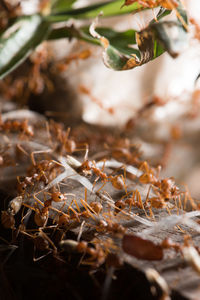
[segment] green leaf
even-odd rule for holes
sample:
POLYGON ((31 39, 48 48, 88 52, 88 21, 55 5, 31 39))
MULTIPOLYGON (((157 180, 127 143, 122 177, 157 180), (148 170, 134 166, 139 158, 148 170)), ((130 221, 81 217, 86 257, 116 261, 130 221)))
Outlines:
POLYGON ((154 31, 155 37, 159 42, 166 50, 172 57, 177 57, 182 50, 187 46, 188 42, 187 33, 184 28, 180 23, 181 22, 171 21, 162 22, 153 24, 150 28, 154 31))
MULTIPOLYGON (((112 46, 122 53, 127 55, 131 55, 133 52, 134 51, 132 47, 130 46, 136 44, 135 35, 136 31, 131 29, 123 32, 116 31, 112 29, 108 28, 96 28, 96 31, 102 36, 106 37, 109 41, 110 45, 112 46)), ((86 34, 91 37, 88 27, 86 27, 81 29, 86 34)))
POLYGON ((103 16, 106 17, 121 15, 129 13, 135 13, 143 9, 141 5, 136 2, 128 7, 123 7, 122 9, 122 6, 124 2, 123 0, 118 0, 114 1, 108 1, 101 3, 96 4, 81 8, 77 9, 68 10, 58 13, 47 16, 47 19, 52 22, 60 22, 65 21, 71 18, 82 19, 86 19, 93 18, 99 15, 100 12, 103 12, 103 16))
MULTIPOLYGON (((99 33, 99 34, 105 37, 109 40, 111 46, 112 46, 122 53, 126 55, 130 55, 134 53, 134 49, 130 46, 136 44, 135 35, 136 31, 131 29, 123 32, 116 31, 110 28, 102 27, 100 27, 95 30, 99 33)), ((87 26, 77 29, 73 27, 65 27, 59 28, 52 30, 48 37, 48 40, 53 40, 61 38, 68 38, 70 39, 74 37, 96 45, 100 45, 101 44, 98 39, 95 38, 90 35, 88 26, 87 26)))
POLYGON ((179 17, 179 21, 183 26, 184 30, 186 30, 188 22, 187 12, 186 11, 183 6, 181 2, 179 0, 179 5, 177 9, 177 11, 180 15, 179 17))
POLYGON ((0 36, 0 79, 1 79, 13 70, 20 64, 25 60, 32 50, 42 42, 46 37, 48 33, 49 28, 49 24, 43 20, 42 16, 38 15, 33 15, 29 17, 24 17, 19 19, 0 36))
MULTIPOLYGON (((137 45, 139 50, 133 48, 131 54, 121 50, 121 48, 116 45, 115 48, 113 43, 112 45, 109 39, 103 35, 95 28, 96 24, 95 22, 92 24, 90 32, 92 33, 93 37, 99 39, 100 43, 104 50, 103 53, 103 59, 106 66, 115 70, 128 70, 144 64, 156 58, 166 51, 173 57, 177 56, 187 44, 187 34, 183 27, 179 22, 171 21, 160 22, 154 23, 143 30, 139 32, 133 32, 135 41, 136 39, 137 45)), ((127 47, 130 45, 123 45, 123 47, 127 47)))
POLYGON ((71 9, 72 5, 77 1, 75 0, 54 0, 52 4, 51 12, 54 14, 55 13, 57 13, 65 11, 71 9))

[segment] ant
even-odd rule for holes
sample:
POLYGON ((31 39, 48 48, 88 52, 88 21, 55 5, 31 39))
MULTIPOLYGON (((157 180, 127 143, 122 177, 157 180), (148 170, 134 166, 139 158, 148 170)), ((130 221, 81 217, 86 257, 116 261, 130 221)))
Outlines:
POLYGON ((96 213, 98 214, 102 211, 103 207, 101 203, 93 201, 93 202, 90 203, 90 206, 95 212, 96 213))
MULTIPOLYGON (((125 181, 123 175, 114 175, 116 176, 108 175, 103 172, 104 166, 101 171, 100 169, 96 167, 96 165, 95 161, 93 161, 85 160, 76 170, 79 174, 82 173, 90 171, 94 171, 93 172, 97 177, 94 182, 93 187, 94 189, 94 186, 99 179, 105 184, 106 182, 110 181, 113 187, 119 190, 122 190, 124 187, 126 190, 126 186, 125 181)), ((100 188, 102 189, 104 185, 100 188)))
POLYGON ((9 132, 13 131, 14 132, 20 132, 22 138, 24 135, 29 137, 33 137, 34 133, 33 128, 31 125, 29 125, 27 120, 20 121, 16 120, 10 120, 2 121, 1 115, 0 118, 0 130, 3 131, 9 132))
POLYGON ((131 211, 132 206, 143 210, 147 218, 149 217, 145 209, 146 207, 145 202, 143 205, 143 203, 140 192, 136 189, 136 190, 132 192, 132 196, 124 200, 121 199, 115 202, 115 213, 123 212, 123 210, 127 205, 129 208, 128 212, 130 213, 131 211))
POLYGON ((85 86, 84 85, 80 85, 79 88, 80 92, 83 94, 87 95, 90 99, 93 102, 98 105, 100 109, 107 111, 109 114, 113 114, 114 113, 114 109, 111 107, 108 108, 104 106, 102 102, 98 99, 92 95, 91 91, 85 86))
POLYGON ((73 240, 64 240, 60 242, 60 247, 69 252, 75 252, 80 253, 84 255, 88 255, 90 257, 85 260, 83 262, 81 258, 81 263, 84 264, 91 264, 95 267, 98 267, 104 263, 107 255, 101 246, 98 240, 93 240, 90 244, 92 244, 93 245, 89 245, 89 244, 88 242, 84 241, 77 242, 73 240))
POLYGON ((39 231, 34 234, 30 234, 23 230, 20 230, 21 233, 29 237, 33 240, 34 244, 34 252, 36 252, 36 249, 40 251, 45 251, 49 250, 48 253, 40 257, 36 258, 34 256, 33 260, 36 261, 37 261, 48 255, 49 253, 53 253, 55 256, 57 253, 57 249, 55 245, 51 239, 49 238, 47 234, 43 232, 41 228, 39 228, 39 231))
POLYGON ((43 202, 40 200, 34 195, 33 196, 36 201, 36 207, 33 207, 28 204, 24 203, 22 203, 24 206, 29 208, 35 212, 34 217, 35 224, 40 227, 45 227, 48 221, 49 215, 49 209, 50 209, 57 212, 62 215, 68 218, 68 215, 57 209, 51 206, 52 202, 52 201, 57 202, 63 201, 65 198, 64 194, 63 194, 59 192, 55 192, 51 193, 52 197, 50 199, 46 200, 43 202), (39 209, 38 204, 42 206, 42 208, 40 208, 39 209))
POLYGON ((172 248, 177 252, 179 252, 181 247, 180 244, 176 243, 174 243, 170 238, 166 238, 160 243, 162 244, 160 244, 163 249, 172 249, 172 248))
POLYGON ((56 68, 59 72, 63 72, 66 71, 70 63, 75 60, 77 61, 78 60, 84 60, 88 59, 91 55, 92 53, 90 49, 88 49, 81 51, 82 52, 76 54, 72 54, 66 58, 62 60, 57 63, 56 64, 56 68))
POLYGON ((96 225, 96 230, 99 232, 108 232, 116 234, 120 234, 120 235, 125 233, 126 229, 120 224, 116 222, 111 221, 110 219, 105 219, 107 220, 100 220, 97 226, 96 225))
POLYGON ((126 0, 124 5, 121 7, 126 6, 133 4, 135 2, 137 2, 142 6, 146 8, 153 8, 158 6, 159 4, 167 9, 171 10, 177 7, 178 6, 178 2, 175 0, 144 0, 126 0))
MULTIPOLYGON (((159 196, 160 196, 166 200, 168 200, 178 195, 179 191, 179 189, 175 184, 175 182, 173 178, 166 178, 159 180, 158 178, 159 174, 155 175, 153 170, 148 166, 147 162, 144 162, 141 167, 143 168, 144 166, 145 170, 145 174, 144 172, 139 178, 139 181, 144 184, 151 184, 151 187, 153 187, 155 193, 159 196)), ((160 171, 160 168, 157 170, 160 171)))
POLYGON ((130 139, 124 138, 126 139, 119 139, 111 149, 110 147, 111 155, 112 157, 118 160, 123 161, 126 163, 138 165, 139 163, 139 158, 140 154, 138 150, 138 148, 135 144, 131 144, 129 140, 130 139))
POLYGON ((121 200, 118 200, 115 204, 116 206, 120 206, 118 205, 121 204, 122 206, 122 207, 126 205, 130 206, 129 207, 129 211, 131 211, 131 207, 133 206, 144 210, 145 211, 141 196, 139 191, 136 189, 134 192, 133 190, 132 197, 127 198, 124 202, 121 200), (122 201, 122 204, 121 203, 122 201), (120 203, 119 202, 120 201, 120 203))
POLYGON ((1 11, 0 18, 0 31, 1 31, 8 26, 9 21, 11 18, 15 18, 20 15, 21 11, 20 3, 18 0, 18 3, 9 3, 9 1, 1 0, 0 3, 0 13, 1 11))
POLYGON ((194 25, 195 29, 195 38, 199 40, 200 40, 200 27, 196 20, 194 18, 190 18, 190 20, 189 20, 192 25, 194 25))
POLYGON ((86 143, 77 143, 73 138, 69 138, 69 137, 71 129, 69 126, 65 131, 63 124, 58 123, 52 120, 47 125, 48 134, 51 138, 52 141, 52 134, 54 139, 55 138, 58 143, 55 147, 55 151, 59 152, 61 154, 66 154, 64 153, 72 154, 72 153, 80 151, 85 150, 87 154, 88 148, 88 144, 86 143), (79 148, 81 149, 77 148, 82 146, 84 146, 84 148, 79 148))
POLYGON ((94 243, 94 248, 88 245, 88 243, 84 241, 82 241, 78 243, 76 248, 77 252, 85 254, 88 254, 90 257, 84 261, 81 262, 84 264, 88 264, 92 263, 95 267, 98 267, 104 263, 106 258, 106 254, 104 250, 102 248, 99 243, 94 243))
POLYGON ((50 205, 44 204, 44 207, 42 209, 36 208, 35 211, 34 220, 36 225, 40 227, 45 227, 48 221, 49 213, 49 209, 50 205))
MULTIPOLYGON (((45 151, 38 151, 36 152, 32 152, 31 154, 31 158, 33 165, 28 170, 28 175, 30 175, 30 183, 28 184, 31 184, 31 180, 33 183, 38 182, 42 182, 46 185, 56 177, 60 170, 60 164, 57 162, 53 160, 40 160, 40 162, 38 163, 36 163, 34 157, 34 153, 40 153, 45 151)), ((26 182, 26 179, 29 177, 26 177, 25 180, 26 182)))
POLYGON ((50 53, 45 46, 46 45, 40 45, 37 49, 30 57, 29 59, 31 63, 31 68, 28 75, 27 80, 28 90, 29 94, 31 92, 35 94, 40 94, 44 91, 45 87, 50 91, 54 91, 54 87, 52 81, 48 78, 44 72, 41 72, 46 69, 47 69, 50 59, 50 53))
POLYGON ((200 272, 200 258, 199 253, 200 255, 200 251, 199 247, 194 245, 190 236, 186 235, 185 237, 184 235, 184 240, 183 244, 178 243, 174 243, 170 238, 167 238, 162 241, 160 245, 163 249, 173 249, 177 252, 180 252, 184 259, 193 267, 195 271, 200 272))
POLYGON ((1 223, 4 228, 9 229, 14 229, 15 227, 15 219, 13 215, 14 214, 12 214, 7 211, 1 211, 1 223))

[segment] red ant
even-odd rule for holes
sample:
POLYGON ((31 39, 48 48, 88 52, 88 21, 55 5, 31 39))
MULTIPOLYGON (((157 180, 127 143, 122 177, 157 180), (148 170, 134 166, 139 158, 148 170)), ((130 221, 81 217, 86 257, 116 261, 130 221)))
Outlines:
POLYGON ((0 116, 0 130, 3 131, 9 132, 13 131, 14 132, 20 132, 22 137, 23 136, 26 135, 26 136, 31 137, 34 135, 33 127, 30 125, 29 125, 27 120, 22 121, 14 120, 10 120, 2 121, 2 119, 0 116))
POLYGON ((145 173, 143 174, 139 177, 139 181, 144 184, 148 184, 149 183, 153 186, 155 187, 154 190, 158 195, 167 200, 177 195, 179 191, 178 187, 176 186, 173 178, 167 178, 159 180, 158 177, 158 175, 154 175, 154 171, 148 166, 147 162, 144 162, 142 166, 143 167, 145 168, 145 173))
POLYGON ((126 0, 124 5, 121 7, 130 5, 136 2, 137 2, 142 6, 148 8, 152 8, 156 7, 160 5, 166 8, 167 9, 171 10, 177 7, 178 6, 178 2, 175 0, 144 0, 126 0))
POLYGON ((81 53, 73 54, 62 60, 57 63, 56 66, 57 70, 61 72, 66 71, 70 63, 75 60, 77 61, 78 60, 84 60, 88 59, 91 55, 92 54, 90 49, 87 49, 80 52, 81 53))
POLYGON ((30 234, 26 232, 23 230, 19 231, 23 234, 29 237, 33 240, 34 244, 34 251, 35 253, 36 249, 40 251, 45 251, 49 250, 50 251, 46 254, 38 258, 33 258, 34 261, 37 261, 48 255, 49 253, 53 253, 55 256, 57 253, 57 249, 55 245, 51 239, 49 238, 47 234, 43 232, 41 228, 39 228, 39 231, 34 234, 30 234), (52 246, 52 248, 49 247, 52 246))
POLYGON ((96 165, 95 161, 92 161, 86 160, 75 170, 79 173, 82 173, 90 171, 93 171, 94 173, 97 177, 95 180, 94 185, 95 185, 99 178, 101 179, 103 183, 110 181, 113 187, 119 190, 122 190, 124 187, 126 190, 126 186, 123 175, 119 175, 111 176, 113 175, 108 175, 101 170, 100 169, 96 167, 96 165))
POLYGON ((1 211, 1 223, 3 226, 4 227, 7 229, 9 228, 10 229, 14 229, 15 227, 15 220, 14 216, 10 213, 6 211, 1 211))
POLYGON ((84 264, 91 264, 96 267, 100 266, 101 265, 105 262, 106 257, 106 253, 105 252, 100 245, 98 241, 97 243, 94 239, 91 243, 95 246, 93 247, 88 244, 88 242, 84 241, 77 242, 73 240, 64 240, 60 242, 61 249, 62 248, 68 251, 69 252, 76 252, 80 253, 84 255, 90 255, 88 256, 90 257, 83 261, 81 259, 81 263, 84 264))
POLYGON ((105 222, 105 220, 100 220, 98 225, 96 226, 96 230, 100 232, 110 232, 116 234, 120 234, 120 235, 125 233, 126 229, 120 224, 116 222, 114 222, 108 219, 107 218, 105 222))

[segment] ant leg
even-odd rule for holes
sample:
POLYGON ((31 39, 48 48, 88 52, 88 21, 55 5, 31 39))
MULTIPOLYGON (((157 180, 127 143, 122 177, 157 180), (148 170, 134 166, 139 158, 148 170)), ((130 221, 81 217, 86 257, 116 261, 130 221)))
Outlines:
POLYGON ((29 157, 29 155, 25 149, 18 143, 16 146, 18 150, 19 150, 24 154, 29 157))
POLYGON ((104 157, 103 161, 103 165, 101 169, 102 173, 104 171, 106 162, 106 159, 104 157))
POLYGON ((53 221, 53 225, 55 223, 56 219, 60 213, 64 214, 62 211, 65 205, 66 205, 66 201, 65 200, 60 210, 55 208, 51 206, 49 206, 49 210, 50 209, 57 212, 57 213, 54 218, 53 221))
POLYGON ((77 212, 71 207, 71 205, 67 208, 73 212, 78 222, 80 223, 80 219, 77 212))
POLYGON ((152 8, 152 12, 154 17, 155 22, 158 23, 158 21, 154 8, 152 8))
POLYGON ((81 212, 80 208, 75 198, 74 197, 73 202, 74 202, 79 213, 81 212))
POLYGON ((33 261, 36 262, 37 262, 45 257, 51 253, 52 253, 52 250, 48 250, 50 251, 45 254, 36 258, 35 255, 35 251, 36 253, 35 245, 34 247, 34 252, 33 261))
POLYGON ((126 178, 126 171, 124 168, 124 176, 122 175, 118 175, 121 177, 124 184, 124 189, 126 193, 126 196, 128 194, 127 189, 126 180, 125 182, 126 178))
POLYGON ((85 225, 85 221, 84 220, 81 224, 77 238, 77 242, 79 242, 82 234, 84 225, 85 225))
POLYGON ((44 236, 44 237, 52 246, 55 252, 56 250, 57 252, 57 249, 55 245, 51 239, 49 238, 47 234, 43 232, 41 228, 39 228, 39 231, 42 237, 44 236))
POLYGON ((139 168, 139 170, 141 170, 147 173, 149 173, 149 167, 147 162, 145 161, 144 161, 139 168))
POLYGON ((142 208, 144 212, 146 217, 149 218, 149 216, 147 214, 142 201, 140 193, 137 189, 136 192, 137 203, 139 203, 139 204, 142 208))
POLYGON ((188 199, 188 194, 186 191, 185 194, 184 201, 183 210, 186 210, 188 199))
POLYGON ((150 183, 146 197, 146 199, 144 203, 144 206, 146 206, 149 201, 149 196, 152 186, 150 183))
POLYGON ((80 199, 81 203, 84 207, 89 215, 95 220, 95 219, 91 212, 89 211, 92 211, 96 216, 97 214, 96 213, 89 204, 82 199, 80 199))
POLYGON ((43 150, 33 151, 30 155, 33 166, 36 166, 35 156, 34 158, 35 154, 47 153, 51 153, 52 151, 52 149, 45 149, 47 150, 43 150))
POLYGON ((96 215, 98 214, 94 211, 94 209, 86 202, 88 201, 84 201, 82 198, 82 203, 83 205, 83 201, 87 207, 96 215))
POLYGON ((47 134, 49 141, 49 142, 51 146, 52 147, 53 147, 52 136, 50 132, 49 124, 50 123, 46 121, 45 123, 47 134))
POLYGON ((123 164, 124 173, 124 177, 123 175, 122 179, 124 183, 124 188, 127 196, 127 191, 126 178, 127 178, 126 175, 126 168, 123 164))
POLYGON ((129 208, 129 213, 130 213, 132 208, 133 202, 134 201, 135 204, 135 201, 136 193, 137 192, 133 191, 131 199, 133 200, 133 201, 130 201, 129 208))
MULTIPOLYGON (((26 219, 26 217, 29 218, 31 213, 30 213, 29 209, 25 215, 24 214, 23 216, 24 212, 25 205, 24 205, 22 215, 23 215, 21 219, 21 224, 23 224, 25 218, 26 219)), ((28 219, 26 220, 25 221, 25 226, 27 223, 28 219)), ((29 208, 31 208, 30 206, 29 208)))
POLYGON ((58 216, 60 214, 68 218, 69 220, 70 218, 70 216, 62 211, 63 208, 66 203, 64 203, 64 204, 61 209, 61 210, 55 208, 51 206, 48 208, 58 213, 58 216))
POLYGON ((178 198, 179 209, 182 210, 183 209, 182 204, 181 198, 180 194, 177 196, 178 198))
POLYGON ((106 184, 106 182, 104 182, 102 186, 96 191, 95 190, 95 194, 99 194, 99 192, 103 189, 106 184))
MULTIPOLYGON (((95 186, 97 182, 100 178, 100 176, 98 176, 94 181, 92 191, 94 191, 95 186)), ((104 183, 103 188, 105 185, 104 183)), ((97 193, 99 191, 98 189, 97 193)), ((101 191, 101 188, 100 189, 101 191)))
POLYGON ((36 201, 38 203, 44 207, 44 203, 35 196, 37 194, 33 194, 33 197, 36 201))
MULTIPOLYGON (((22 203, 22 205, 36 212, 36 208, 33 207, 28 204, 24 203, 22 203)), ((23 220, 25 216, 21 219, 23 220)))
POLYGON ((85 200, 87 203, 87 189, 85 187, 85 200))

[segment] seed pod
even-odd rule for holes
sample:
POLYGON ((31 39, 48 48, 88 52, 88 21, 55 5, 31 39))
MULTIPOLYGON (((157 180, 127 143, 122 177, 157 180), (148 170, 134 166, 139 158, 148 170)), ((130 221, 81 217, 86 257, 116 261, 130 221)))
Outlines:
POLYGON ((122 243, 122 247, 124 251, 126 253, 139 259, 148 260, 162 260, 163 258, 163 250, 161 246, 155 244, 151 241, 150 240, 146 240, 138 236, 134 235, 130 235, 126 234, 123 238, 122 243))
POLYGON ((17 214, 21 207, 22 203, 22 196, 18 196, 16 197, 12 200, 9 202, 8 213, 13 215, 17 214))

